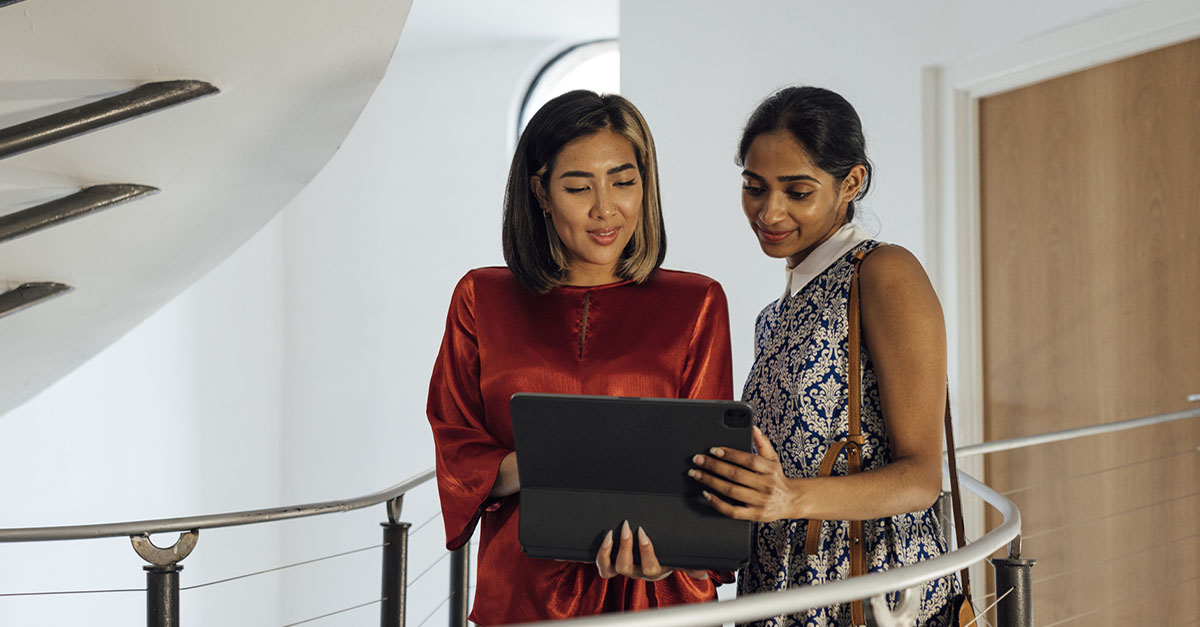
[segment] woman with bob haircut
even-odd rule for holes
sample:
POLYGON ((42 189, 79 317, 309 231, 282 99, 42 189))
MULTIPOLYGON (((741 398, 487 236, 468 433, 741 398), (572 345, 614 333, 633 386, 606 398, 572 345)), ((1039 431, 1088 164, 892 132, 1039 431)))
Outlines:
POLYGON ((726 298, 718 282, 697 274, 660 269, 666 247, 653 138, 639 111, 625 98, 579 90, 552 99, 533 116, 515 148, 505 195, 502 237, 506 266, 472 269, 458 283, 451 299, 443 343, 432 374, 427 412, 434 436, 438 479, 448 550, 463 546, 480 526, 477 586, 471 620, 481 625, 533 621, 712 600, 720 574, 701 571, 678 572, 658 564, 646 533, 623 524, 617 539, 608 534, 594 564, 536 559, 523 555, 518 539, 520 484, 509 406, 509 397, 518 392, 713 399, 732 398, 731 356, 726 298), (633 565, 634 536, 642 565, 633 565), (616 559, 609 559, 614 542, 619 548, 616 559))
MULTIPOLYGON (((835 92, 815 87, 788 87, 767 97, 750 116, 738 147, 737 163, 742 169, 742 209, 764 254, 786 261, 786 290, 759 313, 755 333, 755 356, 742 397, 755 408, 755 452, 716 448, 697 455, 692 476, 706 485, 705 496, 713 507, 730 517, 754 521, 753 549, 749 563, 738 575, 738 595, 807 586, 908 565, 946 553, 945 539, 932 507, 941 489, 943 419, 946 406, 946 346, 942 308, 919 261, 908 250, 874 240, 852 222, 858 201, 868 192, 872 174, 860 120, 852 105, 835 92)), ((949 624, 961 586, 951 574, 925 583, 920 590, 919 626, 949 624)), ((752 625, 829 627, 866 624, 862 601, 758 621, 752 625)))

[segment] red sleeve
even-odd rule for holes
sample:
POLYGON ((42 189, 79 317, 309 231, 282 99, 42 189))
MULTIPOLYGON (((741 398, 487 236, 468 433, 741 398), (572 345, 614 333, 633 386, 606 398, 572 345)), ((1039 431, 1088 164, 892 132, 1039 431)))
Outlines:
POLYGON ((685 366, 680 391, 680 398, 731 400, 733 396, 731 345, 728 312, 726 297, 719 283, 713 281, 709 285, 698 314, 689 346, 687 362, 685 366))
POLYGON ((511 451, 487 430, 480 383, 480 364, 474 314, 474 282, 469 272, 456 286, 448 313, 444 338, 431 376, 427 412, 434 438, 437 478, 448 549, 457 549, 470 539, 478 520, 489 500, 488 496, 495 483, 501 461, 511 451))
MULTIPOLYGON (((733 398, 731 346, 727 302, 724 292, 719 283, 713 281, 709 286, 699 312, 689 347, 688 364, 685 368, 681 396, 686 398, 728 400, 733 398)), ((709 570, 709 578, 717 585, 733 583, 735 579, 734 572, 709 570)))

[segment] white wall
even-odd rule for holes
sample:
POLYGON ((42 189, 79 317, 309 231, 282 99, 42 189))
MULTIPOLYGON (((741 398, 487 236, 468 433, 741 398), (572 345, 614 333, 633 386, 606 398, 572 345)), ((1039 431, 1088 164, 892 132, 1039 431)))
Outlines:
MULTIPOLYGON (((503 264, 500 242, 502 200, 514 139, 515 116, 526 87, 542 64, 571 42, 616 35, 616 4, 611 0, 595 0, 570 6, 538 0, 513 6, 470 0, 457 3, 464 31, 486 31, 502 22, 514 25, 506 36, 480 36, 476 45, 456 34, 431 35, 423 25, 441 22, 430 4, 415 3, 388 74, 331 164, 287 207, 287 374, 285 388, 286 425, 283 436, 284 500, 298 502, 371 492, 433 466, 432 440, 425 414, 430 372, 442 337, 450 295, 459 278, 470 268, 503 264), (573 39, 555 37, 567 29, 573 39)), ((290 571, 283 576, 282 617, 286 622, 366 601, 378 585, 378 552, 370 552, 309 570, 290 571)), ((449 563, 444 556, 444 529, 439 517, 414 532, 410 540, 410 582, 408 617, 410 625, 445 623, 449 563)), ((283 531, 285 557, 290 561, 360 547, 377 541, 383 507, 341 517, 317 519, 287 525, 283 531)), ((421 526, 439 511, 434 487, 431 483, 405 498, 403 519, 421 526)), ((362 624, 358 611, 323 621, 328 624, 362 624)))
POLYGON ((752 361, 753 322, 760 309, 783 292, 782 262, 770 260, 761 252, 740 210, 740 174, 733 161, 741 127, 757 102, 773 90, 791 84, 812 84, 836 90, 854 104, 862 120, 876 177, 857 221, 881 239, 905 246, 923 259, 926 253, 923 179, 921 73, 924 66, 940 64, 994 47, 1013 45, 1027 38, 1128 4, 1122 0, 1063 0, 1047 3, 1025 0, 1004 3, 932 0, 898 3, 881 0, 847 3, 764 0, 736 3, 719 0, 624 0, 621 4, 622 91, 642 110, 653 130, 659 150, 662 189, 669 241, 668 266, 702 271, 721 281, 729 295, 734 348, 735 383, 740 386, 752 361))
MULTIPOLYGON (((509 159, 513 90, 547 51, 547 41, 516 45, 429 50, 400 48, 383 83, 338 155, 287 209, 288 376, 285 391, 287 423, 283 436, 286 501, 297 502, 373 491, 433 466, 432 442, 425 413, 429 376, 440 342, 451 291, 462 274, 472 267, 503 264, 499 235, 501 207, 509 159)), ((378 566, 345 572, 334 581, 301 573, 286 576, 285 619, 315 615, 323 607, 338 607, 364 601, 364 590, 376 589, 378 566)), ((335 519, 285 527, 285 551, 298 558, 304 552, 331 553, 379 533, 377 525, 353 541, 340 536, 341 521, 335 519)), ((445 597, 449 562, 442 562, 410 591, 410 618, 417 623, 445 597)), ((443 553, 444 535, 439 519, 412 538, 413 575, 443 553)), ((432 486, 405 499, 405 518, 420 523, 438 510, 432 486)), ((371 526, 383 519, 380 507, 365 516, 371 526)))
MULTIPOLYGON (((283 229, 277 218, 228 260, 134 330, 42 394, 0 418, 0 528, 99 523, 239 510, 278 504, 281 485, 278 439, 281 415, 283 316, 281 308, 283 229)), ((82 589, 134 588, 145 585, 144 564, 126 538, 0 546, 0 592, 19 592, 82 589)), ((0 625, 127 625, 145 615, 144 593, 0 599, 0 625)), ((265 526, 203 532, 181 575, 184 585, 200 583, 279 564, 279 536, 265 526)), ((278 579, 263 578, 182 593, 183 617, 188 624, 278 624, 278 579), (257 595, 265 595, 271 603, 254 603, 257 595)), ((173 543, 172 538, 155 538, 161 546, 173 543)), ((34 309, 16 315, 37 315, 34 309)))

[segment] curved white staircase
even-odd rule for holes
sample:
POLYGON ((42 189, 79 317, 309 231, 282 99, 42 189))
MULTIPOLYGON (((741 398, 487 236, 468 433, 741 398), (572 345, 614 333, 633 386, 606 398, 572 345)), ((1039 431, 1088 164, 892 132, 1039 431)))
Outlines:
POLYGON ((119 183, 149 186, 161 191, 0 243, 0 299, 20 300, 14 290, 23 284, 58 283, 74 288, 0 318, 0 415, 26 401, 113 342, 231 254, 266 223, 317 174, 340 145, 383 76, 412 3, 406 0, 364 0, 271 2, 232 0, 202 2, 26 0, 0 3, 0 130, 125 92, 147 83, 188 79, 211 83, 219 92, 76 137, 0 159, 0 219, 99 185, 119 183))

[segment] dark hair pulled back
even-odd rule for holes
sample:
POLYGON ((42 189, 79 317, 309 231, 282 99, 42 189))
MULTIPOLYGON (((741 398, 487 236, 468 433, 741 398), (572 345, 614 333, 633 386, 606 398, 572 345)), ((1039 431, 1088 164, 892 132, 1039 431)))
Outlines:
POLYGON ((867 173, 857 195, 848 205, 846 222, 853 220, 857 202, 867 194, 873 177, 873 167, 866 154, 865 140, 859 116, 851 104, 837 93, 823 88, 808 86, 792 86, 775 92, 762 101, 750 116, 743 130, 736 161, 739 166, 743 166, 749 148, 758 136, 785 128, 806 151, 814 163, 840 183, 856 165, 864 165, 867 173))

